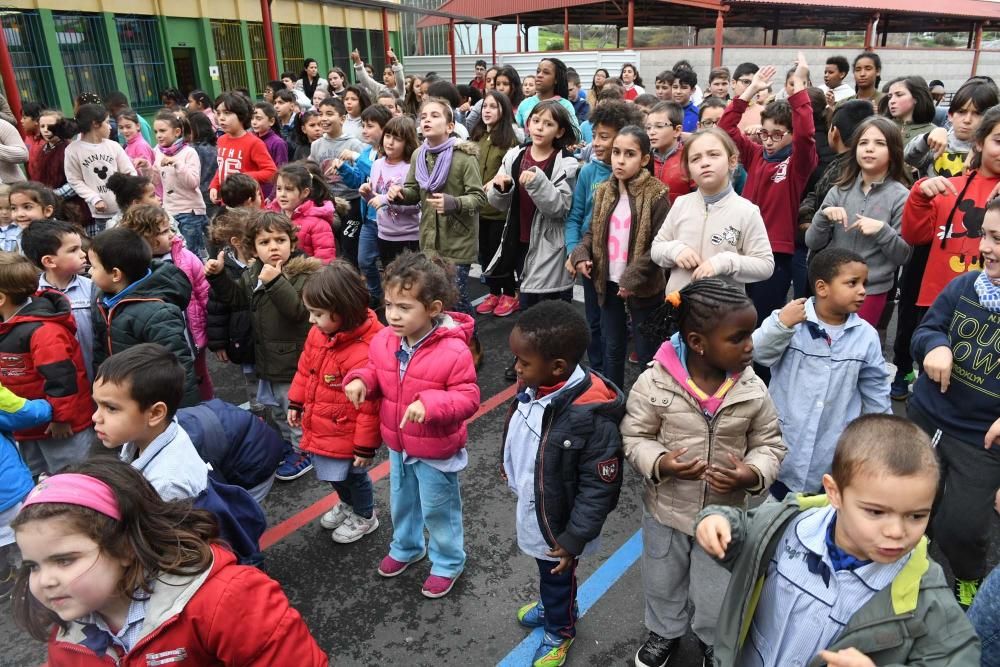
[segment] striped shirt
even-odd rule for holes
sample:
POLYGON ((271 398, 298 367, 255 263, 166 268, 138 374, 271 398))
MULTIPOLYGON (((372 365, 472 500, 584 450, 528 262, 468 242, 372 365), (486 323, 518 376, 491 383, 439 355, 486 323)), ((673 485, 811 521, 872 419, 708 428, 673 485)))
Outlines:
POLYGON ((149 595, 141 591, 134 600, 130 603, 125 621, 121 629, 116 633, 111 630, 102 616, 95 612, 79 621, 87 625, 93 625, 99 630, 105 633, 110 640, 109 644, 113 644, 121 648, 127 654, 140 638, 146 614, 146 608, 149 595))

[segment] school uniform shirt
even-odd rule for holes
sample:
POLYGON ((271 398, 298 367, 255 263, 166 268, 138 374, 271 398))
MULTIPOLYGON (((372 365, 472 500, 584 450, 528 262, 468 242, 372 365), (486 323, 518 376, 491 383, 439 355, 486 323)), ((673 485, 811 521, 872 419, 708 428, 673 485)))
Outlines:
POLYGON ((70 142, 66 145, 63 164, 67 181, 73 189, 87 204, 93 217, 102 220, 108 219, 119 211, 114 194, 108 188, 106 183, 111 174, 118 173, 133 175, 137 173, 131 161, 121 146, 116 142, 105 140, 95 144, 78 139, 70 142), (97 211, 95 207, 102 200, 107 208, 102 212, 97 211))
POLYGON ((361 196, 356 188, 350 188, 344 181, 339 171, 329 169, 331 161, 339 158, 342 151, 347 149, 360 154, 369 148, 358 139, 345 132, 335 138, 330 138, 326 133, 311 143, 309 158, 320 165, 328 181, 332 196, 344 198, 349 201, 357 199, 361 196))
POLYGON ((163 432, 150 443, 138 458, 134 458, 135 452, 135 443, 127 443, 121 453, 122 460, 131 463, 156 490, 163 500, 192 499, 197 498, 208 486, 208 468, 201 458, 187 434, 174 419, 163 432))
POLYGON ((4 227, 0 227, 0 248, 5 252, 20 252, 20 240, 22 232, 22 228, 13 221, 4 227))
POLYGON ((823 83, 818 87, 825 93, 831 90, 834 94, 835 104, 852 98, 855 96, 856 92, 854 88, 843 82, 835 88, 831 89, 823 83))
POLYGON ((84 363, 88 378, 92 383, 95 371, 93 362, 94 344, 94 335, 92 317, 92 311, 95 294, 95 289, 90 278, 79 275, 74 276, 65 289, 55 286, 46 279, 45 272, 39 276, 39 289, 49 289, 61 292, 70 303, 72 315, 76 324, 76 338, 82 350, 84 363))
POLYGON ((266 146, 260 138, 250 132, 245 132, 240 137, 233 137, 226 133, 217 138, 217 157, 218 169, 210 184, 211 188, 218 190, 221 184, 230 174, 241 173, 248 175, 262 185, 271 183, 276 173, 277 168, 268 151, 266 146))

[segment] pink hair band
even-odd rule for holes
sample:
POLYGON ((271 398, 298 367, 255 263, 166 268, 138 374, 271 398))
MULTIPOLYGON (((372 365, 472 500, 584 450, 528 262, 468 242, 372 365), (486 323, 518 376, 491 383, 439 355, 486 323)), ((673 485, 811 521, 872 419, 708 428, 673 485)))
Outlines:
POLYGON ((116 520, 121 520, 121 513, 117 499, 110 486, 98 479, 91 476, 74 473, 62 473, 49 477, 34 487, 23 503, 23 507, 45 503, 63 503, 86 507, 116 520))

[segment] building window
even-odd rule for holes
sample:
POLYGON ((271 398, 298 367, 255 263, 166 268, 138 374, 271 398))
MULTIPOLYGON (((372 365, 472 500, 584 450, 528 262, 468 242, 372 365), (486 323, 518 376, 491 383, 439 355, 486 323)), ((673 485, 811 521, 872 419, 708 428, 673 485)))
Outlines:
POLYGON ((251 54, 251 61, 253 69, 256 94, 261 95, 265 89, 268 82, 271 80, 269 76, 267 54, 265 44, 263 25, 261 22, 247 22, 247 26, 249 38, 251 54))
POLYGON ((38 103, 45 107, 58 107, 57 93, 38 13, 34 11, 6 11, 0 14, 0 21, 13 63, 17 85, 22 101, 30 101, 38 103))
MULTIPOLYGON (((279 27, 279 33, 282 50, 282 64, 284 72, 291 72, 298 73, 303 67, 305 57, 302 39, 301 25, 295 25, 281 24, 279 27)), ((320 77, 325 77, 326 72, 320 72, 320 77)))
POLYGON ((110 92, 118 88, 115 77, 113 62, 103 17, 97 14, 74 14, 54 13, 53 17, 58 45, 71 94, 74 99, 84 92, 92 92, 104 97, 110 92))
POLYGON ((163 56, 157 18, 119 15, 114 18, 125 68, 130 102, 134 108, 148 110, 162 106, 160 96, 161 91, 169 86, 166 66, 163 56))
POLYGON ((338 67, 344 71, 347 75, 347 80, 344 85, 351 81, 352 73, 352 69, 348 45, 348 28, 330 27, 331 51, 331 60, 333 67, 338 67))
POLYGON ((249 88, 240 25, 238 21, 211 20, 211 26, 215 48, 216 62, 219 69, 221 90, 229 91, 239 88, 249 88))
POLYGON ((371 46, 371 51, 369 63, 372 67, 374 73, 373 77, 376 81, 381 82, 386 64, 386 59, 383 33, 380 31, 368 31, 369 35, 369 42, 371 46))

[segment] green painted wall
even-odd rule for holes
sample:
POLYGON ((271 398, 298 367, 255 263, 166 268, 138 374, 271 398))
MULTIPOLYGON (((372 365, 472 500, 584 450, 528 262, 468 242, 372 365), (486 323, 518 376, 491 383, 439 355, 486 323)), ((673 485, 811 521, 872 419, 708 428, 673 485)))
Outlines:
POLYGON ((221 92, 219 80, 212 80, 209 74, 209 68, 217 65, 210 23, 207 19, 165 17, 165 30, 167 37, 165 58, 168 64, 169 78, 176 83, 176 75, 173 68, 172 48, 189 48, 194 49, 196 81, 201 88, 213 98, 221 92))

